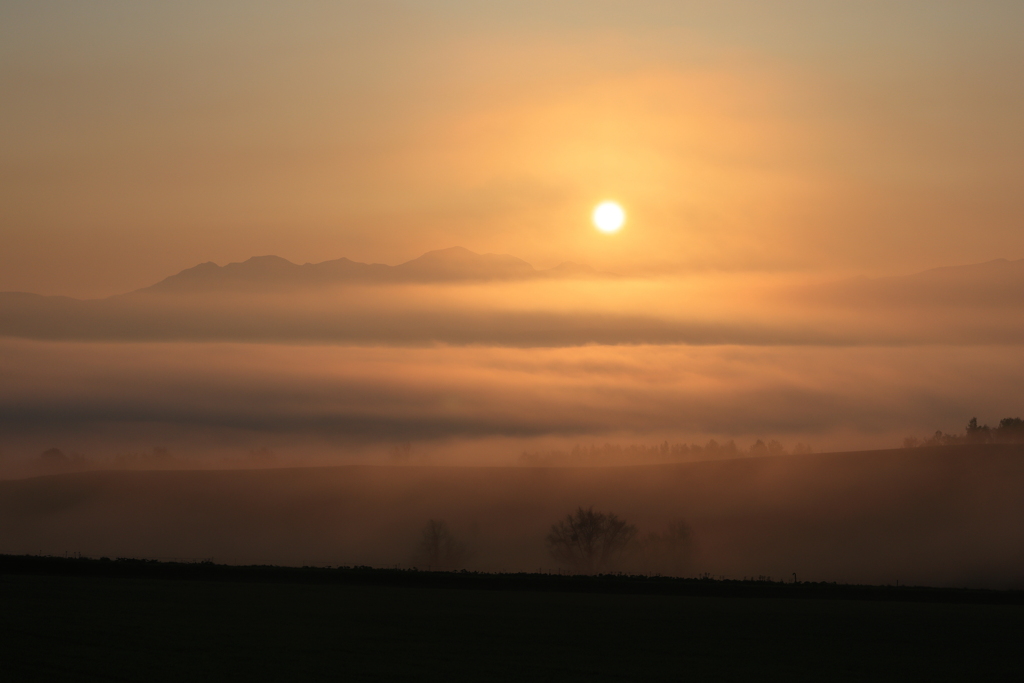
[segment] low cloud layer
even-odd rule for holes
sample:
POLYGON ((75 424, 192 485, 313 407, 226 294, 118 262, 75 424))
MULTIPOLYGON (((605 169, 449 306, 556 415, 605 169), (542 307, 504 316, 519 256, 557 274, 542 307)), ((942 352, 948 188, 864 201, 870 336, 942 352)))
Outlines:
POLYGON ((484 448, 470 457, 485 463, 502 459, 522 440, 555 439, 561 443, 620 440, 788 437, 806 440, 826 448, 893 445, 906 434, 927 434, 936 429, 959 430, 971 415, 990 422, 1022 411, 1019 388, 1024 382, 1018 346, 861 348, 632 346, 531 349, 444 346, 416 348, 232 344, 121 344, 40 342, 0 340, 0 436, 8 451, 49 447, 111 449, 173 443, 176 449, 231 445, 248 448, 267 443, 351 445, 503 439, 508 450, 502 455, 484 448))
POLYGON ((157 445, 187 455, 268 448, 329 462, 340 452, 386 451, 393 444, 416 444, 416 452, 467 462, 510 462, 524 450, 564 449, 579 443, 737 440, 742 448, 759 438, 809 443, 820 450, 897 445, 906 436, 960 430, 971 416, 989 422, 1022 414, 1024 322, 1015 284, 1024 281, 1024 263, 1002 261, 883 280, 854 280, 826 285, 790 276, 719 274, 664 279, 576 278, 458 284, 388 284, 225 291, 223 284, 174 294, 142 293, 90 301, 7 293, 0 302, 0 450, 32 455, 52 446, 91 453, 148 452, 157 445))

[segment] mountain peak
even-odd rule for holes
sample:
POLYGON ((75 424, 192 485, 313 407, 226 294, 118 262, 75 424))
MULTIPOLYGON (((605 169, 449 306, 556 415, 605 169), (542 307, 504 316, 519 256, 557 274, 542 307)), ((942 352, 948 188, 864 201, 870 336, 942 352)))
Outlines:
POLYGON ((263 256, 253 256, 246 260, 243 264, 250 264, 258 266, 291 266, 295 264, 281 257, 274 255, 267 255, 263 256))
POLYGON ((430 251, 414 260, 395 266, 396 273, 400 273, 400 278, 421 281, 492 280, 525 279, 536 275, 536 271, 530 263, 509 255, 488 254, 478 254, 462 247, 452 247, 445 249, 430 251))

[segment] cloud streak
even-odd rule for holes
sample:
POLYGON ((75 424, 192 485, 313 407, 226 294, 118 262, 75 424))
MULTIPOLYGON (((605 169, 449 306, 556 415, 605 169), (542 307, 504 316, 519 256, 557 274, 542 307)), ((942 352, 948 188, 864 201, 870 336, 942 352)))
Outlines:
POLYGON ((0 395, 0 433, 10 442, 44 443, 62 434, 70 441, 99 433, 117 443, 118 434, 148 434, 195 445, 213 438, 246 443, 262 437, 346 444, 493 438, 585 440, 778 436, 795 435, 823 444, 890 443, 909 432, 927 433, 937 427, 957 431, 972 414, 990 422, 1021 408, 1018 388, 1024 381, 1017 347, 834 348, 637 346, 542 349, 432 347, 422 348, 209 344, 71 344, 1 341, 4 383, 0 395))
POLYGON ((0 335, 46 340, 121 341, 214 341, 415 346, 436 344, 529 347, 635 344, 827 345, 1024 344, 1024 262, 1003 261, 930 271, 905 277, 835 281, 773 274, 707 274, 682 278, 630 278, 583 276, 578 271, 559 278, 540 277, 529 264, 510 257, 461 253, 469 256, 405 271, 343 261, 300 267, 280 259, 255 259, 221 268, 208 263, 167 279, 154 288, 98 301, 0 292, 0 335), (393 277, 427 276, 442 283, 395 284, 393 277), (375 272, 376 284, 361 282, 375 272), (339 286, 336 278, 356 280, 339 286))

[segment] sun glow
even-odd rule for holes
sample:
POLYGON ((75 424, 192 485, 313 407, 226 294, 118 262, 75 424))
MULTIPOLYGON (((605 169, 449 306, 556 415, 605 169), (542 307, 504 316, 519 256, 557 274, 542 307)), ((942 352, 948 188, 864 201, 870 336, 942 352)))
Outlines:
POLYGON ((597 229, 602 232, 608 234, 617 232, 623 226, 625 219, 625 212, 619 204, 610 201, 606 201, 598 205, 594 210, 592 217, 593 222, 597 229))

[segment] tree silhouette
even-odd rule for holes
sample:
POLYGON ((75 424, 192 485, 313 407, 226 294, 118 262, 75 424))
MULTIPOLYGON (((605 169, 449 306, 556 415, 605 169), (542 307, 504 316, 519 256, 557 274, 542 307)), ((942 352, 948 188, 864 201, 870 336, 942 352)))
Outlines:
POLYGON ((595 512, 592 507, 585 510, 580 506, 575 513, 567 515, 565 519, 553 525, 546 539, 549 551, 554 559, 578 572, 593 573, 604 568, 632 542, 637 533, 636 527, 618 518, 615 514, 595 512))
POLYGON ((469 557, 469 551, 465 543, 460 542, 454 535, 445 521, 430 519, 421 531, 421 541, 418 548, 416 561, 425 564, 429 569, 448 570, 461 568, 469 557))
POLYGON ((1002 419, 996 431, 997 437, 1000 441, 1009 442, 1020 442, 1024 441, 1024 420, 1017 418, 1006 418, 1002 419))
POLYGON ((965 432, 965 438, 968 443, 987 443, 991 441, 991 431, 988 425, 979 426, 976 417, 972 417, 967 424, 965 432))
POLYGON ((765 456, 769 455, 769 449, 767 445, 761 439, 757 439, 755 443, 750 447, 750 454, 753 456, 765 456))

